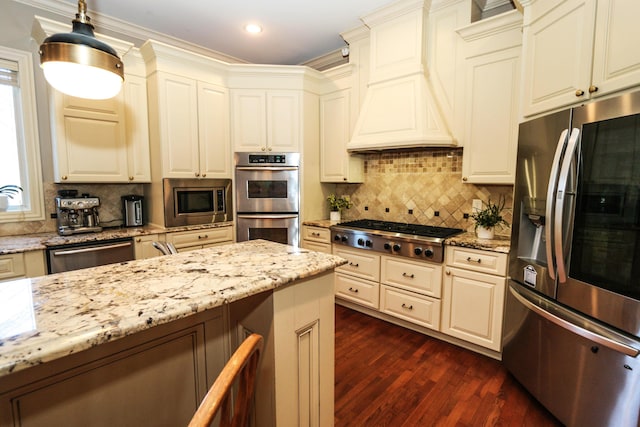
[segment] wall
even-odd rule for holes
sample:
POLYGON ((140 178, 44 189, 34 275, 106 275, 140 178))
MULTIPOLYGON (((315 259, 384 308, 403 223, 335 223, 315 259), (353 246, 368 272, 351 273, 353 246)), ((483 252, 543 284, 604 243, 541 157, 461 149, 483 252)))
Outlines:
MULTIPOLYGON (((342 214, 343 220, 365 218, 459 228, 471 231, 476 227, 473 220, 464 218, 464 213, 471 213, 472 199, 496 202, 503 196, 506 203, 503 218, 510 224, 512 223, 513 185, 477 185, 462 182, 462 148, 450 149, 436 149, 404 150, 387 151, 365 154, 365 182, 361 184, 337 184, 336 189, 338 194, 351 196, 354 206, 342 214)), ((510 235, 510 227, 496 229, 497 234, 510 235)))

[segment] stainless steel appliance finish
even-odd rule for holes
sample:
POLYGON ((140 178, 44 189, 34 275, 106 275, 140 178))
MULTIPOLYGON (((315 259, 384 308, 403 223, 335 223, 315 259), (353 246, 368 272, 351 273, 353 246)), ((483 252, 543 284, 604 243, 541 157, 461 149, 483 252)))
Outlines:
POLYGON ((300 157, 299 153, 273 153, 267 154, 235 153, 236 167, 235 171, 236 185, 236 195, 237 213, 288 213, 299 212, 299 175, 300 157))
POLYGON ((446 238, 461 233, 461 229, 438 227, 415 224, 411 224, 372 220, 357 220, 337 224, 331 227, 331 237, 333 243, 351 247, 429 261, 442 264, 444 256, 443 242, 446 238))
POLYGON ((138 195, 126 195, 122 197, 123 223, 124 227, 136 227, 144 225, 143 210, 143 197, 138 195))
POLYGON ((233 219, 231 180, 227 179, 176 179, 164 178, 163 183, 164 211, 165 226, 170 227, 205 224, 229 221, 233 219))
POLYGON ((503 341, 503 362, 519 381, 561 421, 568 425, 640 425, 638 354, 640 350, 640 164, 640 92, 596 102, 524 123, 520 127, 509 272, 509 283, 503 341))
POLYGON ((133 242, 131 238, 124 238, 122 239, 113 239, 96 242, 92 242, 55 246, 48 247, 46 251, 47 257, 48 274, 81 269, 103 265, 127 261, 135 259, 133 242))
POLYGON ((243 241, 257 239, 264 239, 297 246, 299 242, 299 175, 300 157, 299 153, 235 153, 235 159, 236 163, 235 174, 236 183, 237 241, 243 241))
POLYGON ((277 242, 294 246, 299 246, 299 223, 298 214, 288 214, 238 214, 236 225, 238 231, 237 240, 242 241, 261 239, 277 242))
POLYGON ((57 227, 58 234, 63 235, 71 235, 76 234, 102 231, 99 218, 98 209, 100 202, 99 198, 83 195, 83 197, 70 197, 60 196, 55 198, 57 227))

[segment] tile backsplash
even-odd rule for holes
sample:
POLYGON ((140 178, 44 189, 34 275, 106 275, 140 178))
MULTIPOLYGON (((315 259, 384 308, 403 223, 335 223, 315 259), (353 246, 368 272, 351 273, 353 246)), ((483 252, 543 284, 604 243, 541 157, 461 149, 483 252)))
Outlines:
POLYGON ((68 189, 77 189, 78 195, 87 194, 99 197, 101 205, 99 210, 101 225, 106 227, 122 225, 122 213, 121 196, 132 194, 143 195, 143 184, 66 184, 44 183, 45 221, 32 221, 5 223, 0 223, 0 236, 18 235, 47 232, 56 232, 56 219, 51 218, 51 214, 56 212, 54 199, 57 195, 59 190, 68 189))
MULTIPOLYGON (((336 192, 341 195, 349 195, 353 203, 351 208, 342 212, 343 220, 368 218, 372 219, 424 224, 458 228, 473 231, 476 223, 470 218, 464 218, 465 214, 471 214, 473 199, 496 202, 504 197, 506 202, 503 217, 508 223, 512 223, 513 185, 479 185, 462 182, 462 148, 446 149, 437 149, 405 150, 387 151, 363 154, 365 163, 365 182, 361 184, 338 184, 336 192)), ((496 228, 496 234, 510 235, 510 227, 496 228)))

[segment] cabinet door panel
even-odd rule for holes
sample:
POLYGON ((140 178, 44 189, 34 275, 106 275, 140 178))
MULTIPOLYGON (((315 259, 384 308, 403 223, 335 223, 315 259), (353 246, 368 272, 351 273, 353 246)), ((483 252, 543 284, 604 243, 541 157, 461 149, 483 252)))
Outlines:
POLYGON ((230 148, 228 109, 228 97, 225 89, 199 82, 198 87, 199 120, 200 162, 200 173, 203 178, 231 178, 230 159, 231 159, 230 148))
POLYGON ((299 145, 301 128, 300 121, 300 95, 296 92, 277 92, 269 91, 267 94, 267 148, 275 151, 294 152, 299 151, 299 145))
POLYGON ((337 273, 335 276, 335 294, 336 296, 371 308, 378 309, 379 305, 379 283, 353 277, 345 274, 337 273))
POLYGON ((177 76, 164 75, 160 82, 160 93, 161 97, 160 104, 164 106, 161 110, 160 125, 165 128, 161 134, 163 149, 164 177, 185 178, 193 178, 199 164, 198 141, 197 90, 195 81, 177 76))
POLYGON ((438 330, 440 322, 440 300, 418 295, 405 291, 384 285, 382 285, 380 291, 380 310, 388 314, 428 328, 438 330))
POLYGON ((439 298, 441 294, 441 285, 442 269, 441 265, 436 264, 415 262, 391 257, 383 256, 381 262, 381 282, 432 297, 439 298))
POLYGON ((150 162, 149 131, 147 97, 146 79, 135 76, 126 76, 123 90, 125 99, 126 135, 126 139, 128 163, 128 180, 136 182, 150 182, 150 162))
POLYGON ((346 178, 347 163, 349 156, 346 150, 346 145, 350 137, 350 128, 349 124, 350 116, 350 92, 348 89, 324 96, 320 100, 320 121, 321 125, 320 144, 320 150, 321 182, 343 182, 346 178))
POLYGON ((264 91, 248 91, 238 90, 232 93, 233 106, 232 115, 232 138, 234 146, 234 150, 242 152, 266 150, 267 127, 266 124, 266 96, 264 91))

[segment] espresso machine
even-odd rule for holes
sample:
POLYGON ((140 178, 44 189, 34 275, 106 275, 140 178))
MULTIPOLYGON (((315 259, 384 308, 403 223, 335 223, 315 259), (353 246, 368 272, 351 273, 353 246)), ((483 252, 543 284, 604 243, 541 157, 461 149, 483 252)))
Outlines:
POLYGON ((99 219, 98 209, 100 202, 99 197, 92 197, 85 193, 79 198, 76 190, 63 190, 58 197, 55 198, 58 234, 63 235, 68 235, 102 231, 99 219))

